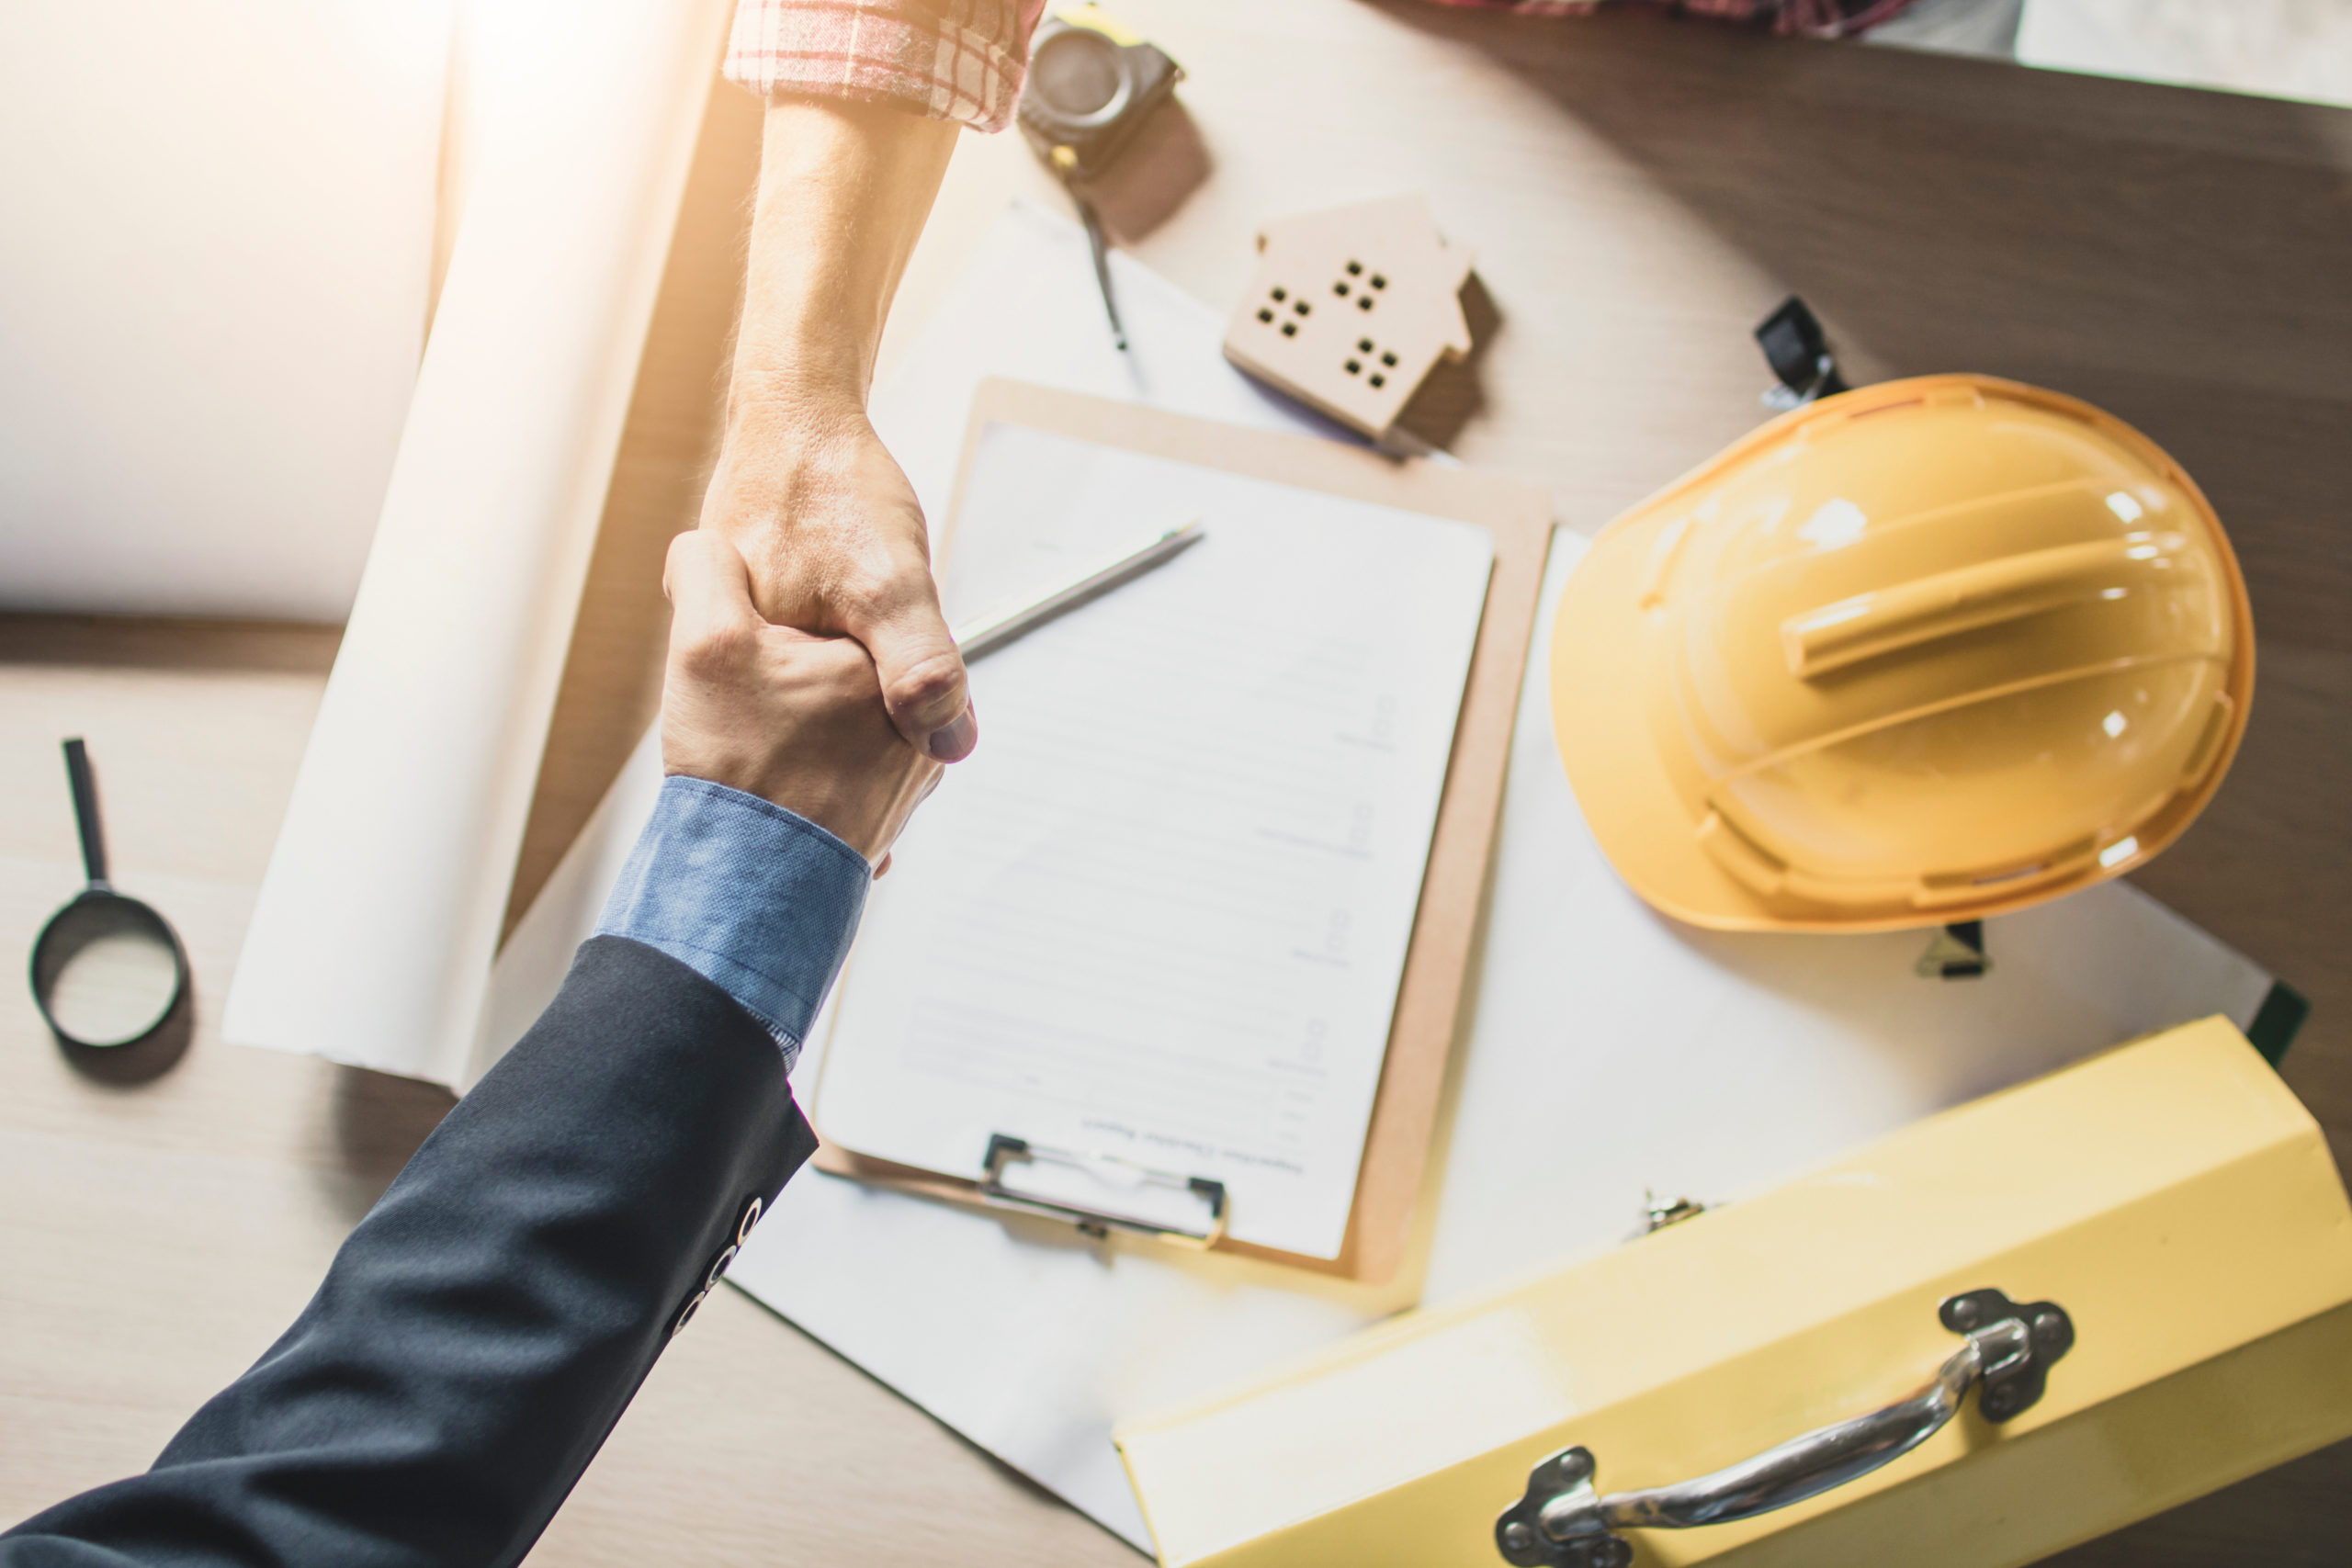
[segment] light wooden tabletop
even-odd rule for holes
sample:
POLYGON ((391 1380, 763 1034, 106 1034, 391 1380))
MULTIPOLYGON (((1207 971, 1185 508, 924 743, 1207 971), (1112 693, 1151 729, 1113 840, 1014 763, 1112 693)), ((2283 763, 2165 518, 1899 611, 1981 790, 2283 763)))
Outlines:
MULTIPOLYGON (((1103 201, 1124 245, 1221 310, 1248 281, 1257 221, 1351 199, 1422 190, 1449 236, 1477 253, 1476 355, 1427 389, 1408 422, 1467 458, 1547 484, 1566 525, 1587 531, 1758 421, 1764 372, 1748 331, 1791 288, 1815 305, 1855 379, 1956 368, 2002 373, 2087 397, 2149 432, 2198 476, 2232 532, 2252 586, 2262 663, 2247 745, 2214 806, 2141 885, 2309 993, 2316 1007, 2285 1075, 2352 1156, 2352 967, 2344 964, 2352 834, 2343 812, 2352 741, 2352 113, 1621 17, 1581 22, 1515 19, 1394 0, 1122 0, 1118 13, 1187 66, 1179 102, 1132 151, 1103 201)), ((190 942, 198 1004, 191 1044, 150 1081, 116 1081, 56 1049, 20 988, 0 1005, 0 1521, 145 1464, 188 1411, 258 1354, 304 1301, 334 1246, 448 1104, 437 1089, 218 1042, 217 1012, 334 649, 333 630, 0 618, 0 948, 17 953, 78 881, 56 739, 86 735, 101 777, 119 883, 167 910, 190 942)), ((662 1362, 532 1560, 537 1563, 959 1562, 1124 1565, 1136 1554, 739 1294, 722 1292, 662 1362)), ((624 444, 515 890, 518 909, 544 878, 652 712, 662 542, 691 521, 710 451, 757 140, 757 105, 715 96, 624 444)), ((2336 1563, 2352 1461, 2346 1444, 2067 1554, 2072 1564, 2336 1563)), ((894 320, 885 370, 1009 196, 1062 200, 1015 137, 966 138, 894 320)))

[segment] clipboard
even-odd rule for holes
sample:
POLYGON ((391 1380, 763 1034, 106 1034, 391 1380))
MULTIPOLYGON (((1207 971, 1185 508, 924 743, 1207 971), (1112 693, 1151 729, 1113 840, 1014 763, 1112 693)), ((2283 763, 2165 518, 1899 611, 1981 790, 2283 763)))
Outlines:
POLYGON ((1223 1233, 1223 1197, 1184 1172, 1136 1169, 1135 1179, 1185 1187, 1200 1201, 1205 1223, 1196 1228, 1141 1222, 1129 1215, 1020 1194, 1003 1179, 1015 1162, 1099 1160, 1089 1151, 1035 1148, 1010 1135, 991 1142, 986 1175, 974 1180, 907 1167, 824 1142, 813 1162, 823 1171, 934 1199, 1062 1220, 1100 1237, 1114 1228, 1374 1283, 1392 1279, 1405 1258, 1465 983, 1552 526, 1550 497, 1544 490, 1498 476, 1338 442, 1253 430, 1025 383, 990 378, 977 389, 942 552, 951 551, 982 429, 1010 423, 1105 446, 1472 524, 1490 535, 1495 557, 1448 764, 1343 1244, 1336 1258, 1309 1258, 1231 1239, 1223 1233))

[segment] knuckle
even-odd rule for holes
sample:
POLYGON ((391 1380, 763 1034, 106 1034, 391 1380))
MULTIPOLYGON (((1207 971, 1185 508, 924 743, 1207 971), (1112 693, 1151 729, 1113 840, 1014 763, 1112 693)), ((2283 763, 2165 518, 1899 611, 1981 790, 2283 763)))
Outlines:
POLYGON ((841 561, 834 586, 845 596, 879 612, 893 613, 930 601, 934 592, 926 555, 919 548, 906 547, 878 540, 870 540, 867 547, 849 553, 841 561))
POLYGON ((892 709, 922 712, 944 704, 951 698, 961 698, 965 681, 965 670, 960 657, 952 651, 942 650, 922 658, 895 672, 887 683, 886 695, 892 709))
POLYGON ((846 564, 832 585, 843 609, 862 611, 868 618, 887 618, 901 612, 922 590, 887 557, 863 557, 846 564))
POLYGON ((863 647, 851 638, 842 637, 809 643, 793 650, 798 675, 812 697, 831 708, 853 708, 860 705, 874 705, 877 694, 873 664, 863 647))
POLYGON ((727 680, 745 668, 753 655, 755 639, 751 628, 731 624, 702 625, 684 630, 677 639, 673 657, 681 672, 693 680, 710 681, 727 680))

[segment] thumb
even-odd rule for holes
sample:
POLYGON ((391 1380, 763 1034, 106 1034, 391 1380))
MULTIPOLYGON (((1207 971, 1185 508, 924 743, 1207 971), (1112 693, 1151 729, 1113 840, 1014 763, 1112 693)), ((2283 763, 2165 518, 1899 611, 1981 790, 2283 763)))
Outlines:
POLYGON ((970 753, 978 742, 977 720, 970 705, 964 664, 944 620, 925 573, 924 592, 899 604, 892 612, 854 630, 873 659, 889 715, 901 734, 922 753, 940 762, 958 761, 970 753))

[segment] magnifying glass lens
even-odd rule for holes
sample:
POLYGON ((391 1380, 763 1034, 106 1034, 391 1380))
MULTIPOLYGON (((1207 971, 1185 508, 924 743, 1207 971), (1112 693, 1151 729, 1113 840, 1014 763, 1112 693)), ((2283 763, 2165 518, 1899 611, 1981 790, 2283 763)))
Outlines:
POLYGON ((78 1043, 98 1046, 125 1044, 143 1038, 164 1021, 178 999, 183 979, 182 959, 169 931, 156 914, 133 899, 103 894, 89 894, 62 908, 43 932, 33 960, 34 990, 53 1027, 78 1043))
POLYGON ((1111 102, 1120 87, 1120 67, 1115 46, 1101 35, 1087 29, 1074 29, 1055 36, 1039 51, 1031 66, 1030 88, 1042 96, 1046 102, 1064 114, 1081 116, 1094 113, 1111 102))

